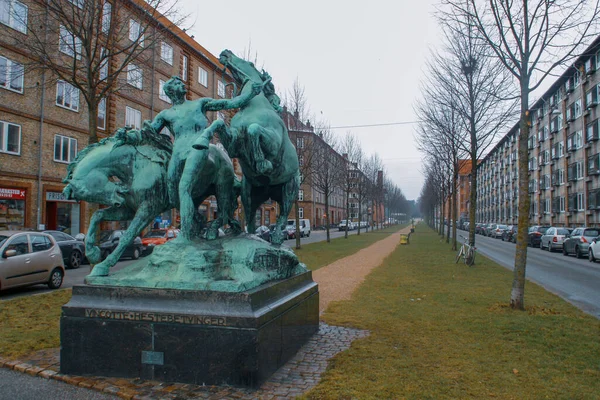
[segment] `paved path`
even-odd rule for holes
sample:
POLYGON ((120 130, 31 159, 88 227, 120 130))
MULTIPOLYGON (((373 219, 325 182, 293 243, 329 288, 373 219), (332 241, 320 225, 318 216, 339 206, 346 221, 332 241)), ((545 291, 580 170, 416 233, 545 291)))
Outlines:
MULTIPOLYGON (((258 389, 243 389, 224 386, 199 386, 187 384, 165 383, 135 379, 69 376, 58 373, 59 367, 59 349, 49 349, 40 351, 18 360, 9 360, 0 358, 0 366, 24 373, 18 375, 19 379, 13 383, 0 385, 0 390, 4 393, 18 393, 19 388, 25 388, 26 392, 39 393, 43 389, 44 396, 10 397, 29 399, 41 398, 54 399, 106 399, 118 397, 129 399, 171 399, 194 398, 225 399, 233 398, 244 399, 272 399, 295 398, 318 384, 321 375, 327 368, 328 360, 338 353, 349 348, 353 341, 369 335, 368 331, 342 327, 330 326, 321 322, 318 332, 301 348, 297 354, 258 389), (66 384, 75 386, 70 390, 66 384), (50 382, 46 379, 54 380, 60 382, 50 382)), ((408 227, 352 255, 339 260, 314 272, 313 277, 319 283, 320 299, 320 312, 323 312, 331 301, 349 299, 353 291, 360 285, 371 270, 379 265, 398 246, 401 233, 408 233, 408 227)), ((11 379, 16 372, 8 370, 0 370, 0 380, 11 379)))
POLYGON ((313 279, 319 284, 320 306, 320 314, 324 312, 331 301, 348 300, 356 288, 363 282, 365 278, 375 267, 379 266, 388 255, 392 253, 399 243, 401 234, 407 234, 411 231, 409 226, 394 234, 363 249, 354 254, 338 260, 333 263, 326 266, 313 272, 313 279))

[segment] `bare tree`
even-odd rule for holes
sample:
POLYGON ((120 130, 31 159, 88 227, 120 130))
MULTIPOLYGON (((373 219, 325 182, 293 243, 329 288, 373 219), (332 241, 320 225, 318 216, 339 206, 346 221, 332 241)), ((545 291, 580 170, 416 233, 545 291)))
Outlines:
POLYGON ((30 70, 42 70, 42 84, 60 81, 66 82, 62 96, 69 97, 82 95, 87 105, 89 138, 90 143, 97 142, 98 106, 106 106, 105 99, 111 94, 122 90, 128 81, 141 84, 144 66, 149 67, 154 61, 157 44, 165 31, 173 28, 183 20, 177 16, 177 0, 115 1, 88 1, 40 0, 32 4, 28 13, 31 20, 28 40, 17 44, 29 54, 32 61, 24 67, 30 70))
POLYGON ((464 121, 458 110, 460 103, 452 80, 446 79, 441 82, 435 82, 433 78, 444 74, 448 61, 446 57, 436 56, 428 65, 429 77, 422 86, 422 100, 417 102, 416 111, 420 121, 417 130, 419 134, 417 141, 419 150, 429 155, 434 159, 440 161, 450 173, 449 189, 450 199, 449 209, 447 243, 452 236, 452 249, 457 250, 456 222, 457 218, 457 190, 459 166, 459 160, 465 152, 462 146, 466 133, 464 121), (450 229, 454 230, 450 236, 450 229))
MULTIPOLYGON (((340 150, 345 157, 346 161, 345 168, 345 176, 343 186, 344 193, 346 200, 345 204, 346 212, 346 221, 345 238, 348 239, 348 232, 350 228, 351 216, 351 211, 350 202, 351 194, 355 194, 358 174, 358 166, 362 153, 360 150, 360 143, 356 137, 351 132, 347 132, 341 144, 340 150)), ((358 210, 360 215, 360 204, 358 210)))
POLYGON ((510 303, 512 308, 523 310, 527 251, 527 233, 529 210, 530 206, 527 143, 530 131, 529 118, 529 97, 532 91, 538 88, 553 71, 575 57, 596 31, 600 9, 600 1, 539 0, 516 2, 508 2, 501 0, 444 0, 456 16, 454 23, 459 27, 474 26, 505 68, 512 74, 519 86, 520 110, 520 127, 518 137, 518 166, 519 170, 518 185, 518 228, 513 280, 510 303))
POLYGON ((383 170, 383 164, 381 159, 377 153, 374 153, 366 160, 364 172, 366 177, 366 195, 368 204, 370 204, 371 212, 371 219, 370 223, 372 223, 374 227, 378 225, 378 223, 383 221, 380 215, 380 205, 382 198, 382 187, 380 187, 378 180, 379 172, 383 170))
POLYGON ((301 85, 298 76, 296 78, 291 89, 284 93, 283 93, 282 98, 283 104, 300 120, 305 122, 308 118, 310 112, 305 93, 305 89, 303 85, 301 85))
POLYGON ((330 220, 329 207, 331 196, 340 188, 345 177, 345 161, 337 153, 338 142, 328 126, 317 128, 317 135, 313 137, 314 142, 313 147, 314 156, 313 163, 312 182, 315 189, 324 196, 326 220, 326 230, 327 242, 330 243, 330 220))
POLYGON ((453 91, 454 104, 459 115, 465 121, 466 139, 457 143, 470 159, 469 228, 469 243, 475 246, 475 225, 477 197, 477 172, 478 160, 483 157, 494 143, 499 132, 506 127, 509 120, 515 116, 516 96, 510 75, 497 58, 493 57, 493 51, 481 40, 480 33, 470 24, 463 26, 455 23, 456 19, 454 15, 447 15, 454 10, 450 9, 440 13, 438 19, 444 28, 445 44, 442 55, 433 55, 436 68, 430 69, 431 76, 428 83, 435 82, 453 91))

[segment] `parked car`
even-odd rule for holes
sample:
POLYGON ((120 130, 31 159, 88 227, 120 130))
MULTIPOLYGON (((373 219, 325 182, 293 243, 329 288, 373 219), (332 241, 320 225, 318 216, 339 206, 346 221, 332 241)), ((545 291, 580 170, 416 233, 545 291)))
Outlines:
POLYGON ((476 223, 475 226, 475 232, 476 234, 480 234, 482 233, 482 229, 483 223, 476 223))
POLYGON ((60 231, 47 230, 42 233, 46 233, 53 237, 57 243, 61 251, 64 263, 67 268, 76 269, 83 263, 85 256, 85 246, 84 242, 60 231))
POLYGON ((546 249, 551 252, 555 250, 561 250, 563 247, 563 243, 565 239, 570 233, 566 228, 558 227, 550 227, 544 234, 541 238, 540 249, 546 249))
POLYGON ((271 230, 266 226, 263 225, 258 227, 255 231, 255 235, 268 242, 271 242, 271 230))
POLYGON ((578 228, 575 228, 571 234, 563 241, 563 254, 566 255, 574 254, 578 258, 583 258, 584 256, 588 256, 588 251, 590 244, 596 237, 600 236, 600 230, 597 228, 591 228, 582 227, 578 228))
POLYGON ((158 246, 163 244, 170 240, 174 239, 178 236, 179 230, 175 229, 153 229, 145 234, 141 239, 142 244, 145 248, 145 252, 149 254, 153 252, 155 246, 158 246))
POLYGON ((513 228, 514 231, 510 239, 510 241, 511 241, 516 244, 518 229, 517 225, 516 227, 515 225, 513 228))
POLYGON ((502 241, 506 241, 511 242, 512 240, 513 235, 516 233, 516 226, 514 225, 509 225, 505 230, 502 235, 502 241))
MULTIPOLYGON (((101 231, 98 236, 98 240, 97 242, 101 252, 101 256, 102 260, 106 259, 115 249, 119 243, 119 241, 125 231, 123 230, 109 230, 105 231, 101 231)), ((141 239, 138 235, 134 240, 135 241, 126 248, 121 257, 129 257, 135 260, 139 258, 144 251, 144 247, 141 239)))
MULTIPOLYGON (((311 230, 310 220, 308 219, 301 219, 299 220, 300 224, 300 230, 299 228, 300 233, 300 237, 310 236, 311 230)), ((287 222, 287 226, 292 225, 295 227, 296 220, 294 219, 289 219, 287 222)))
POLYGON ((341 231, 345 231, 346 229, 350 230, 352 229, 352 225, 350 222, 349 226, 347 220, 341 220, 339 224, 338 225, 338 230, 341 231), (347 226, 348 224, 348 228, 347 226))
POLYGON ((489 223, 491 224, 486 224, 484 228, 484 235, 488 237, 492 236, 491 235, 491 231, 496 228, 496 224, 494 223, 489 223))
POLYGON ((501 238, 505 230, 508 228, 507 225, 498 224, 492 229, 491 230, 489 236, 496 239, 501 238))
POLYGON ((541 242, 541 238, 550 227, 548 226, 533 226, 529 228, 528 233, 528 241, 527 245, 533 247, 539 247, 541 242))
POLYGON ((591 262, 596 262, 599 258, 600 260, 600 236, 595 238, 594 238, 590 244, 588 250, 588 260, 591 262))
POLYGON ((17 231, 0 231, 0 290, 38 284, 47 284, 50 289, 57 289, 62 285, 65 271, 63 256, 59 246, 51 235, 41 232, 17 231))

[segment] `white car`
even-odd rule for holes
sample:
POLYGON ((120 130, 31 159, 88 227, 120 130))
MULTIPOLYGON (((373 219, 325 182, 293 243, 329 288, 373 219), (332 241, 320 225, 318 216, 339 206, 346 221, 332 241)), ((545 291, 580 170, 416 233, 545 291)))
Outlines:
POLYGON ((551 252, 555 250, 562 250, 564 241, 567 235, 569 235, 569 230, 565 228, 557 227, 549 227, 546 231, 541 237, 540 248, 542 250, 546 249, 551 252))
POLYGON ((595 237, 591 242, 588 249, 588 258, 590 262, 595 262, 600 259, 600 237, 595 237))

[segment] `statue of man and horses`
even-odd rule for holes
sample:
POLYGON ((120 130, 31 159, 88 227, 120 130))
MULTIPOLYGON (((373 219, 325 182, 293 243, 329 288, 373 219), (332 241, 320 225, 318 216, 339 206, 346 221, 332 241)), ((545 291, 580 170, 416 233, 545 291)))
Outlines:
POLYGON ((187 101, 185 84, 177 77, 171 78, 164 86, 165 94, 172 100, 173 107, 162 111, 151 121, 145 121, 142 130, 120 128, 114 135, 84 149, 69 166, 64 192, 67 198, 102 204, 108 206, 95 212, 91 220, 86 242, 86 254, 91 264, 96 264, 90 275, 108 275, 109 268, 115 264, 126 248, 156 216, 172 208, 180 209, 182 238, 177 240, 193 240, 199 237, 202 219, 197 207, 209 196, 216 196, 218 210, 217 217, 208 227, 206 238, 211 241, 217 238, 219 228, 228 224, 234 234, 241 233, 241 228, 233 215, 237 207, 237 197, 241 195, 248 232, 253 233, 255 229, 254 216, 261 204, 270 198, 280 203, 280 213, 272 239, 273 244, 281 244, 283 240, 282 228, 297 196, 299 185, 298 160, 286 128, 278 113, 281 109, 270 76, 265 72, 258 72, 252 63, 242 60, 227 50, 221 53, 220 61, 228 68, 241 88, 239 96, 229 99, 202 98, 187 101), (115 251, 103 261, 96 243, 96 233, 101 221, 132 220, 115 251), (239 108, 228 128, 223 120, 218 119, 208 126, 207 112, 239 108), (236 177, 230 156, 238 158, 243 172, 242 183, 236 177), (216 131, 222 145, 214 145, 209 142, 216 131), (174 139, 160 132, 167 127, 174 139))

